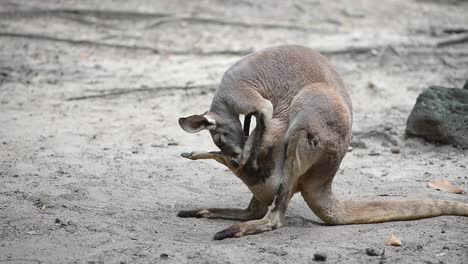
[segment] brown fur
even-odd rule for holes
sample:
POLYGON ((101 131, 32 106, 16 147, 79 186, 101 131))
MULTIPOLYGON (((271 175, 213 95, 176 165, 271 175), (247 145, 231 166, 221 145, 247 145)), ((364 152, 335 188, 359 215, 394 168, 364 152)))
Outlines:
POLYGON ((333 195, 331 185, 340 164, 347 151, 351 139, 352 117, 352 104, 341 79, 324 57, 310 49, 300 46, 278 46, 251 54, 236 63, 227 70, 213 99, 210 111, 203 115, 197 115, 178 120, 186 131, 195 132, 205 128, 209 129, 215 143, 222 151, 216 154, 200 153, 183 154, 190 159, 210 158, 214 159, 229 167, 249 188, 253 194, 252 202, 247 209, 199 209, 201 217, 211 217, 232 218, 237 214, 239 219, 245 219, 249 216, 255 215, 258 219, 234 225, 215 235, 215 239, 234 237, 268 231, 282 226, 289 201, 295 192, 300 192, 313 212, 327 224, 347 224, 370 223, 399 220, 410 220, 443 215, 457 215, 468 216, 468 204, 458 202, 426 200, 418 201, 410 200, 388 201, 340 201, 333 195), (257 119, 257 126, 251 135, 245 140, 239 118, 240 114, 246 115, 253 114, 257 119), (258 214, 252 214, 256 209, 258 214))

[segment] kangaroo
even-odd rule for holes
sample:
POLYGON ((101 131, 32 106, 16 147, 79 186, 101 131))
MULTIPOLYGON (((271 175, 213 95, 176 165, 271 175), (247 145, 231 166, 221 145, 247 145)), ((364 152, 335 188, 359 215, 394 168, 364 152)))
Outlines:
POLYGON ((376 201, 340 200, 332 193, 332 182, 350 144, 352 133, 352 103, 341 79, 324 56, 306 47, 286 45, 269 48, 248 55, 230 67, 225 73, 215 94, 209 112, 178 119, 181 128, 190 133, 208 129, 219 151, 182 153, 183 157, 194 160, 203 159, 213 159, 225 165, 244 182, 254 195, 246 209, 222 208, 206 208, 179 212, 178 217, 222 218, 246 221, 229 227, 215 234, 214 239, 218 240, 269 231, 282 227, 285 222, 285 214, 290 200, 295 193, 300 192, 310 209, 327 224, 336 225, 373 223, 419 219, 445 215, 468 216, 468 204, 461 202, 434 200, 388 200, 376 201), (258 124, 248 136, 250 118, 253 114, 258 124), (244 129, 239 119, 240 114, 246 116, 244 129))

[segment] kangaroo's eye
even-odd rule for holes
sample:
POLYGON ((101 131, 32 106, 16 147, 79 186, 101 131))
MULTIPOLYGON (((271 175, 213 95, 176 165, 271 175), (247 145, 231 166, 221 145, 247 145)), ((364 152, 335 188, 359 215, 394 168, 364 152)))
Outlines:
POLYGON ((222 135, 218 135, 220 134, 216 135, 213 138, 214 141, 216 145, 220 146, 223 145, 223 139, 222 135))

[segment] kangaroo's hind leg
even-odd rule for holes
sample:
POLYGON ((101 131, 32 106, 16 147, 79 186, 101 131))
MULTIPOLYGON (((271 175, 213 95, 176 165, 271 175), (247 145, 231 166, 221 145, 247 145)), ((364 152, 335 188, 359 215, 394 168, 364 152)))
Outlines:
POLYGON ((246 220, 259 219, 263 217, 267 213, 268 207, 267 205, 257 199, 253 196, 247 208, 243 209, 233 208, 211 208, 192 210, 184 211, 180 211, 178 214, 179 217, 185 218, 189 217, 206 218, 221 218, 225 219, 246 220))
POLYGON ((226 229, 219 232, 214 235, 214 240, 221 240, 227 238, 240 237, 246 235, 259 233, 273 230, 282 227, 284 224, 284 218, 288 204, 292 195, 292 191, 286 186, 281 186, 278 190, 276 194, 275 199, 272 206, 271 205, 266 214, 262 219, 249 221, 238 224, 234 224, 226 229))
POLYGON ((304 174, 314 161, 316 155, 310 155, 310 152, 315 150, 317 153, 317 146, 315 141, 311 140, 306 131, 293 128, 287 132, 282 152, 284 156, 277 162, 277 167, 271 177, 275 177, 279 182, 272 205, 269 207, 268 212, 262 219, 250 221, 233 225, 222 231, 215 234, 214 239, 219 240, 227 238, 237 237, 269 231, 282 227, 285 223, 285 215, 291 198, 298 188, 297 184, 300 176, 304 174))

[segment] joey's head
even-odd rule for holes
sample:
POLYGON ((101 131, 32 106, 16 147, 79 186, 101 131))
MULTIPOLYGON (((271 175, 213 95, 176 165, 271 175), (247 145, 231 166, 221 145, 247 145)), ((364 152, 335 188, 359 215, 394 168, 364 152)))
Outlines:
POLYGON ((224 155, 230 157, 235 162, 239 163, 245 142, 245 138, 240 121, 237 117, 224 117, 212 112, 208 112, 201 115, 194 115, 179 119, 179 124, 184 131, 191 133, 195 133, 203 130, 208 129, 216 146, 219 148, 224 155))

